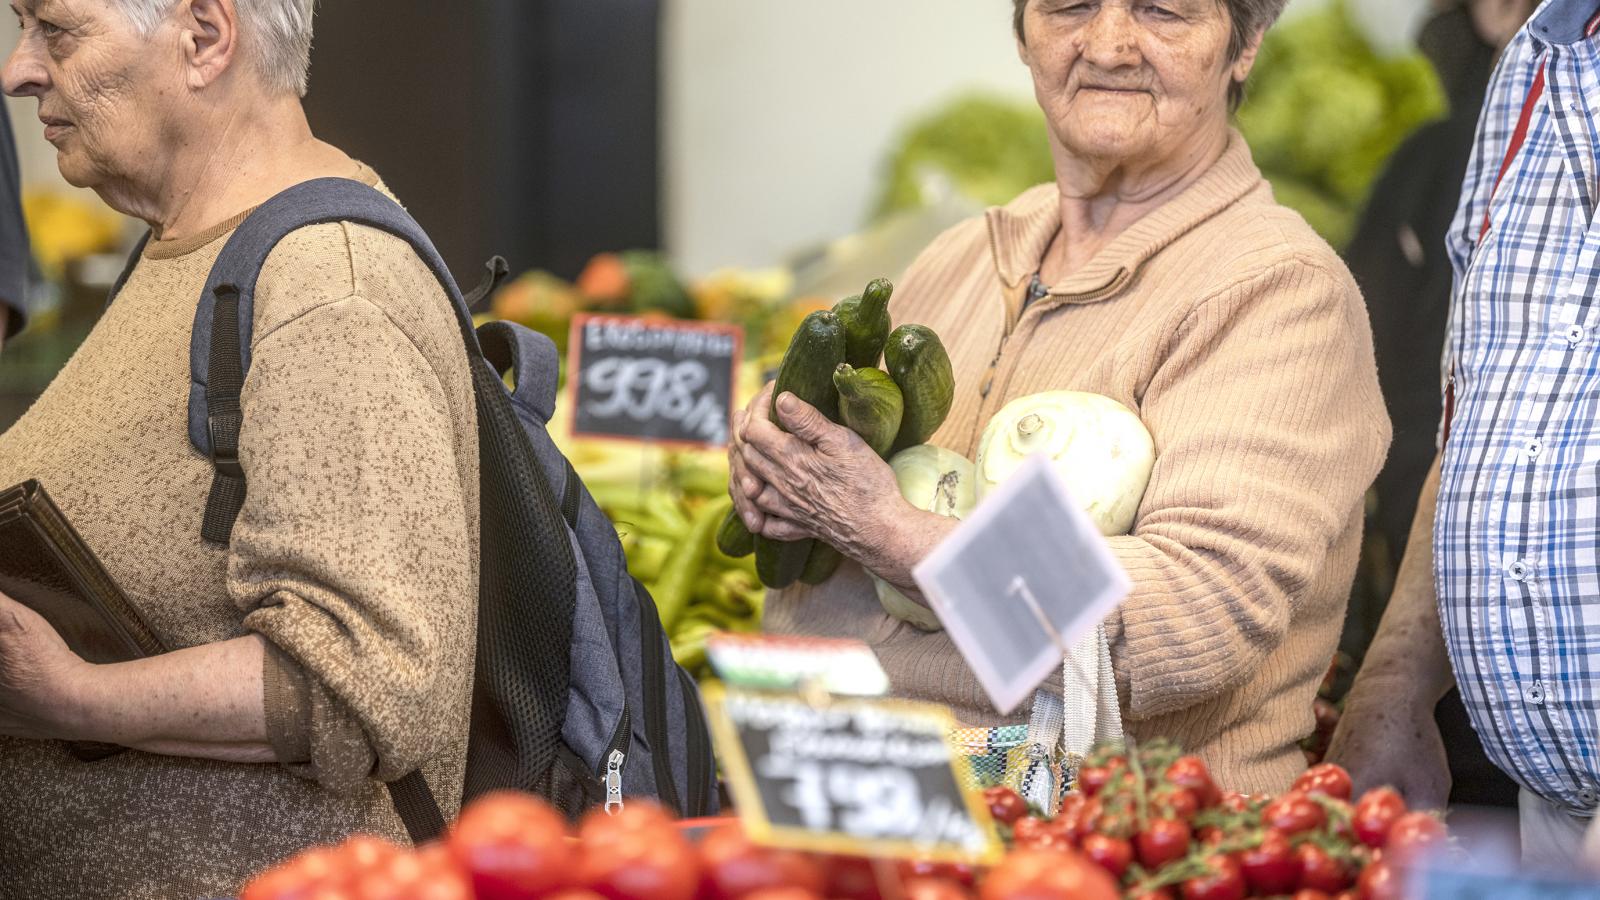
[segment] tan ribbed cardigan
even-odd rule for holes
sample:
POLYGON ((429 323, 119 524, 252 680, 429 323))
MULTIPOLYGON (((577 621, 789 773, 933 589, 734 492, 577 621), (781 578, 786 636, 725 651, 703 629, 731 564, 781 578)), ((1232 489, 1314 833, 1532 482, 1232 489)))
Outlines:
POLYGON ((255 632, 268 640, 263 702, 272 742, 285 765, 244 765, 130 752, 95 764, 78 763, 57 743, 0 738, 0 900, 235 897, 243 879, 306 846, 337 841, 358 830, 406 839, 385 789, 371 777, 394 778, 420 765, 447 813, 458 805, 465 760, 476 619, 478 475, 475 411, 466 353, 448 299, 428 268, 403 240, 363 227, 334 223, 295 231, 268 257, 256 292, 253 364, 244 388, 240 454, 250 491, 228 548, 205 544, 199 532, 213 468, 188 441, 189 340, 194 311, 212 264, 242 216, 188 240, 152 242, 119 297, 38 402, 0 440, 0 486, 38 477, 169 648, 191 647, 255 632))
MULTIPOLYGON (((1028 285, 1061 222, 1056 187, 1043 185, 940 236, 904 276, 892 308, 896 321, 929 324, 942 336, 952 355, 957 381, 955 407, 932 442, 974 458, 984 424, 1004 403, 1036 392, 1061 389, 1105 394, 1137 412, 1153 435, 1159 457, 1132 532, 1109 543, 1135 584, 1132 594, 1107 623, 1127 730, 1137 738, 1172 737, 1202 755, 1226 787, 1251 791, 1281 791, 1305 766, 1296 742, 1313 730, 1312 700, 1337 646, 1362 534, 1364 494, 1382 463, 1391 434, 1377 382, 1369 325, 1357 287, 1336 254, 1298 215, 1276 203, 1237 133, 1219 162, 1179 196, 1134 224, 1083 268, 1022 311, 1028 285)), ((900 695, 945 702, 969 725, 1022 721, 999 716, 946 634, 925 634, 882 613, 863 570, 851 564, 822 587, 791 589, 768 598, 766 625, 775 632, 863 638, 875 648, 900 695)))

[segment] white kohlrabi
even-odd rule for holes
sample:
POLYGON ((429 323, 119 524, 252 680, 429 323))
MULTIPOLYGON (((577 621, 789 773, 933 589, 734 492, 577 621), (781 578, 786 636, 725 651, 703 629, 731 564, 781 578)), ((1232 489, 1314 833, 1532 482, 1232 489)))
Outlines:
POLYGON ((992 418, 981 438, 975 467, 979 500, 1005 480, 1031 455, 1043 453, 1052 459, 1070 491, 1105 536, 1128 534, 1133 525, 1155 461, 1155 448, 1150 434, 1136 414, 1115 400, 1097 394, 1052 390, 1011 401, 992 418))
MULTIPOLYGON (((890 462, 902 496, 918 509, 960 519, 969 513, 976 503, 973 464, 958 454, 932 445, 918 445, 896 454, 890 462)), ((873 575, 879 601, 887 613, 925 631, 939 631, 943 627, 932 610, 907 598, 893 586, 873 575)))

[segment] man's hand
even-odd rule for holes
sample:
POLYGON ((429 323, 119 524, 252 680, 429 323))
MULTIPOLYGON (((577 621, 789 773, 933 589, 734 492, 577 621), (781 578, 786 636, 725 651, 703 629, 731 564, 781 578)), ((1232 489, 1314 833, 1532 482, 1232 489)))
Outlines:
POLYGON ((78 709, 77 690, 91 666, 71 651, 51 625, 33 610, 0 593, 0 735, 34 740, 79 739, 74 718, 78 709))
POLYGON ((1412 808, 1435 809, 1445 806, 1451 784, 1443 741, 1434 719, 1434 709, 1453 683, 1453 675, 1441 627, 1433 583, 1432 535, 1439 482, 1439 463, 1436 459, 1422 490, 1404 558, 1383 620, 1349 695, 1326 758, 1349 769, 1358 792, 1386 784, 1397 788, 1412 808))

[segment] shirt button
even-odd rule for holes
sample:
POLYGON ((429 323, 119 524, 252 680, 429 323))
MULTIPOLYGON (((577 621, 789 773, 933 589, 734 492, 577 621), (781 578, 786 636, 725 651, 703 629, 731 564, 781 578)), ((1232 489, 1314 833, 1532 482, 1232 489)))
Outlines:
POLYGON ((1519 582, 1526 581, 1531 575, 1531 568, 1528 564, 1521 560, 1517 560, 1510 564, 1506 569, 1506 575, 1512 579, 1519 582))
POLYGON ((1586 333, 1584 328, 1577 325, 1573 325, 1568 328, 1565 334, 1565 337, 1569 344, 1576 345, 1582 342, 1586 333))
POLYGON ((1531 461, 1538 458, 1542 451, 1542 441, 1538 438, 1533 438, 1526 442, 1524 449, 1524 453, 1527 459, 1531 461))
POLYGON ((1541 705, 1545 699, 1545 694, 1542 682, 1536 681, 1526 688, 1524 695, 1525 700, 1532 705, 1541 705))

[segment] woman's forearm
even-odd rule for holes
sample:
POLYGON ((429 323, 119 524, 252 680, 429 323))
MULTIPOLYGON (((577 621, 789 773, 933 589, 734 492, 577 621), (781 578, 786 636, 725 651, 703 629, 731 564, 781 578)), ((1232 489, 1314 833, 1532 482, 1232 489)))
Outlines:
POLYGON ((263 638, 248 636, 130 662, 90 667, 77 687, 71 731, 75 739, 115 744, 151 753, 239 762, 270 763, 276 758, 268 739, 263 696, 263 638))
POLYGON ((862 546, 845 554, 854 556, 870 571, 896 587, 907 597, 924 605, 928 605, 912 574, 913 569, 959 526, 960 520, 913 508, 908 505, 892 515, 883 517, 881 529, 869 529, 862 546))

